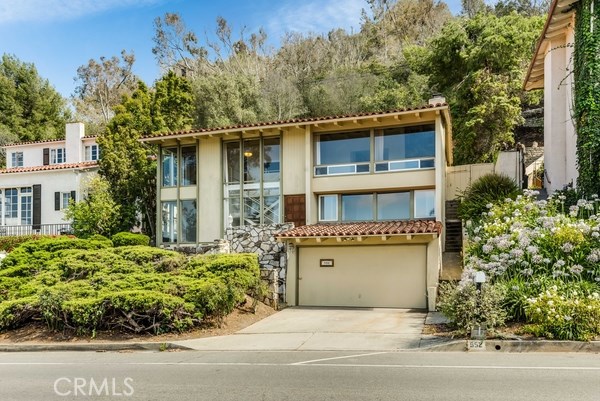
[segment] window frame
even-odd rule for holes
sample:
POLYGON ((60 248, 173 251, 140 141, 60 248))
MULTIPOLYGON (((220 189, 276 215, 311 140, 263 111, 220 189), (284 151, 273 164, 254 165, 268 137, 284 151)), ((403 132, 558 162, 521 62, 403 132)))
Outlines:
POLYGON ((50 164, 62 164, 66 163, 66 148, 54 148, 50 149, 50 164))
POLYGON ((320 132, 314 133, 313 143, 314 155, 312 174, 314 178, 336 176, 374 174, 394 173, 406 171, 418 171, 431 169, 435 169, 436 159, 436 135, 435 124, 420 124, 415 124, 377 128, 370 128, 368 131, 360 128, 341 131, 329 132, 320 132), (399 135, 407 135, 430 132, 433 132, 433 137, 434 155, 430 157, 414 157, 395 160, 378 160, 377 155, 377 144, 378 138, 385 138, 385 131, 394 130, 394 129, 409 130, 415 130, 415 132, 407 132, 399 135), (348 133, 349 134, 356 132, 369 132, 369 161, 352 163, 332 164, 321 164, 321 154, 320 139, 325 136, 348 133), (364 166, 368 166, 367 170, 364 166), (379 167, 383 168, 378 170, 379 167))
POLYGON ((11 167, 15 168, 16 167, 23 167, 24 163, 24 156, 23 151, 16 151, 11 153, 11 167))
POLYGON ((280 224, 283 220, 282 168, 283 164, 282 157, 282 144, 283 140, 281 135, 275 136, 264 136, 238 139, 222 142, 222 153, 223 161, 222 165, 223 205, 223 219, 225 228, 253 225, 265 225, 280 224), (265 145, 265 141, 278 140, 278 162, 277 180, 265 180, 265 176, 275 172, 265 172, 266 163, 276 163, 272 160, 265 162, 265 147, 274 145, 265 145), (258 163, 259 168, 258 179, 248 180, 245 172, 248 167, 247 158, 254 155, 245 156, 244 152, 249 152, 245 146, 246 142, 253 142, 258 140, 258 148, 259 152, 258 163), (257 198, 258 208, 258 220, 252 224, 247 216, 247 208, 252 205, 247 202, 253 198, 257 198), (268 215, 277 217, 276 221, 268 222, 265 213, 267 206, 266 199, 277 197, 276 203, 277 212, 268 215), (237 175, 234 171, 229 172, 229 153, 234 154, 237 147, 239 160, 236 164, 239 170, 237 175), (238 210, 239 216, 234 217, 231 212, 233 203, 238 210), (258 192, 258 196, 245 196, 251 192, 258 192), (277 194, 270 194, 268 190, 276 190, 277 194), (232 224, 238 219, 240 224, 232 224), (238 144, 232 148, 229 144, 238 144), (229 196, 232 192, 235 196, 229 196))
POLYGON ((99 148, 98 144, 92 144, 88 145, 84 145, 84 160, 87 161, 98 161, 100 152, 99 153, 99 148))
POLYGON ((317 201, 317 217, 318 223, 347 223, 365 221, 374 221, 378 222, 393 221, 407 221, 415 219, 422 220, 428 220, 435 219, 436 208, 435 201, 435 188, 429 188, 425 189, 417 189, 390 191, 371 191, 352 193, 319 194, 317 201), (379 219, 379 195, 392 194, 400 194, 402 193, 409 193, 409 201, 410 213, 409 218, 379 219), (372 213, 373 219, 369 220, 344 220, 342 208, 343 206, 343 197, 352 195, 372 195, 372 213), (417 217, 416 210, 416 192, 427 192, 432 190, 433 196, 434 216, 421 217, 417 217), (336 197, 336 220, 328 220, 322 219, 322 199, 325 197, 336 197))

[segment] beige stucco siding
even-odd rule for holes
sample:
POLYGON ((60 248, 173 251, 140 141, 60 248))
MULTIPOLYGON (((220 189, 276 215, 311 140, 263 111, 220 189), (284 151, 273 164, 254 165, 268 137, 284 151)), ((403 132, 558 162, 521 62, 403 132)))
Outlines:
POLYGON ((221 237, 221 230, 223 225, 222 216, 222 160, 221 142, 220 138, 209 138, 200 140, 199 159, 199 191, 197 208, 199 232, 198 242, 211 242, 221 237))
POLYGON ((401 188, 409 189, 422 188, 431 188, 435 186, 436 182, 434 169, 426 170, 415 170, 392 173, 364 174, 336 176, 316 177, 312 179, 312 190, 316 193, 328 193, 360 191, 360 190, 371 189, 383 190, 387 189, 391 190, 401 188))
POLYGON ((305 177, 305 160, 306 156, 305 147, 305 131, 303 127, 296 129, 291 129, 282 136, 282 154, 281 158, 282 166, 282 193, 285 195, 293 195, 305 193, 305 186, 306 182, 305 177))
POLYGON ((299 265, 298 288, 300 305, 313 306, 383 307, 412 308, 427 308, 426 283, 426 246, 422 245, 383 246, 323 247, 301 247, 299 255, 299 265), (333 259, 334 267, 320 267, 320 259, 333 259))

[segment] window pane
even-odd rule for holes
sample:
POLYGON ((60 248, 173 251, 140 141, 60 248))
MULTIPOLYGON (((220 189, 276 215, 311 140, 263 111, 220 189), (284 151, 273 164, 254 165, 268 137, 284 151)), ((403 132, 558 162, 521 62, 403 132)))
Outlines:
POLYGON ((244 162, 244 182, 259 182, 261 177, 260 158, 260 140, 249 140, 244 142, 243 158, 244 162))
POLYGON ((342 221, 366 221, 373 220, 373 194, 366 194, 364 195, 342 195, 342 221))
POLYGON ((280 196, 277 194, 272 194, 276 191, 270 191, 271 194, 267 195, 267 193, 264 194, 263 214, 263 224, 280 224, 280 196))
POLYGON ((162 165, 163 179, 162 186, 177 186, 177 148, 166 148, 162 150, 162 165))
POLYGON ((181 147, 181 155, 182 159, 181 168, 182 184, 183 186, 196 185, 196 147, 181 147))
POLYGON ((172 201, 167 202, 162 202, 162 243, 173 243, 177 242, 177 234, 176 230, 178 217, 177 214, 177 209, 176 202, 172 201))
POLYGON ((243 225, 255 225, 260 224, 260 189, 246 189, 243 191, 244 213, 244 218, 243 225))
POLYGON ((226 198, 224 203, 225 211, 224 209, 225 223, 225 227, 236 227, 240 226, 241 222, 240 207, 240 196, 239 185, 231 186, 236 188, 231 188, 225 190, 226 198))
POLYGON ((230 183, 240 183, 240 142, 229 142, 225 144, 225 156, 226 160, 225 175, 225 182, 230 183))
POLYGON ((355 132, 343 133, 320 135, 317 142, 318 156, 317 164, 322 165, 357 163, 370 161, 370 134, 367 130, 360 132, 355 132))
POLYGON ((263 143, 264 157, 264 181, 268 182, 280 180, 280 142, 279 138, 271 138, 269 139, 264 139, 263 143))
POLYGON ((197 226, 196 213, 196 200, 182 200, 181 203, 182 214, 181 227, 181 242, 186 243, 196 243, 196 231, 197 226))
POLYGON ((69 206, 69 202, 71 198, 71 194, 68 192, 66 193, 61 193, 61 209, 65 209, 69 206))
POLYGON ((337 211, 338 212, 338 195, 323 195, 319 197, 319 221, 338 221, 337 211))
POLYGON ((32 195, 23 195, 23 191, 22 189, 21 200, 21 224, 28 225, 32 224, 32 195))
POLYGON ((410 219, 410 192, 404 192, 402 193, 395 193, 377 194, 377 220, 397 220, 410 219))
POLYGON ((18 192, 16 188, 9 188, 5 190, 5 218, 18 218, 18 192))
POLYGON ((406 127, 377 131, 375 139, 375 157, 377 161, 394 160, 399 160, 412 158, 431 157, 435 156, 435 134, 433 126, 417 126, 415 127, 406 127))
POLYGON ((418 191, 414 191, 415 213, 415 218, 435 218, 435 190, 422 190, 418 191))

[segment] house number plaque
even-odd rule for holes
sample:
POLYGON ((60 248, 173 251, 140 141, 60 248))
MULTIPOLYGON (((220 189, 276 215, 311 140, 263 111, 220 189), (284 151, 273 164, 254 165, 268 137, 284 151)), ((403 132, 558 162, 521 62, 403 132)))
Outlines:
POLYGON ((334 267, 334 259, 320 259, 320 267, 334 267))

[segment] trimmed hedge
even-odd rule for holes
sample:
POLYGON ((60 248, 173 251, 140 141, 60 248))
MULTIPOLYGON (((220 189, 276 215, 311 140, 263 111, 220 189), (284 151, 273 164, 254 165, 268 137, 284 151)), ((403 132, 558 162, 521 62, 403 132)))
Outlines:
MULTIPOLYGON (((25 242, 47 238, 57 238, 57 236, 47 235, 24 235, 20 236, 4 236, 0 237, 0 251, 9 252, 13 250, 16 247, 25 242)), ((74 236, 67 235, 66 237, 74 238, 74 236)))
POLYGON ((79 334, 94 333, 98 330, 117 329, 126 331, 159 333, 185 330, 211 320, 219 322, 241 302, 245 301, 245 294, 256 292, 260 285, 259 267, 256 255, 250 254, 198 256, 189 260, 176 252, 145 246, 110 247, 108 240, 100 238, 89 239, 55 238, 24 243, 7 256, 0 268, 0 331, 15 328, 34 320, 44 321, 48 327, 55 330, 70 329, 79 334))
POLYGON ((119 232, 121 233, 114 234, 111 238, 113 243, 115 247, 134 245, 139 245, 148 246, 150 242, 150 238, 146 235, 133 233, 129 232, 119 232))

